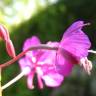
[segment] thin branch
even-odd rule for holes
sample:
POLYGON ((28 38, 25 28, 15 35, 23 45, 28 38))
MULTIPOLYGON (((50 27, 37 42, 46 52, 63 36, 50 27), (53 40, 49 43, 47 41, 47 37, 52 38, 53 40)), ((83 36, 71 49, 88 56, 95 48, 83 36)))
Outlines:
POLYGON ((19 54, 14 58, 5 63, 1 64, 0 67, 1 68, 7 67, 8 66, 12 64, 23 56, 26 55, 24 54, 28 52, 28 51, 40 49, 53 50, 58 50, 58 47, 53 47, 48 45, 42 44, 34 46, 33 46, 30 48, 24 51, 19 54))
POLYGON ((22 72, 10 81, 8 83, 1 87, 2 90, 6 89, 8 87, 13 84, 20 79, 25 75, 29 74, 31 70, 30 67, 25 67, 22 72))
POLYGON ((3 86, 1 88, 3 91, 5 89, 17 81, 24 76, 24 73, 22 72, 13 79, 3 86))

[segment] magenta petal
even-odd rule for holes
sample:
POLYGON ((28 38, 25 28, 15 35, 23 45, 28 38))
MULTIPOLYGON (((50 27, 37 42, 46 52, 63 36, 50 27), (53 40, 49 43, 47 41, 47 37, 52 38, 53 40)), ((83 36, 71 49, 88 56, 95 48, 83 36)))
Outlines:
POLYGON ((81 30, 84 24, 84 21, 77 21, 75 22, 70 26, 69 27, 64 33, 63 38, 64 39, 70 36, 72 35, 70 34, 72 34, 78 30, 80 29, 81 30))
MULTIPOLYGON (((64 77, 62 75, 58 74, 57 70, 56 69, 55 63, 56 51, 51 50, 53 51, 49 50, 45 50, 44 53, 40 58, 38 63, 40 66, 41 72, 42 70, 43 75, 41 75, 41 77, 44 81, 47 86, 54 87, 59 86, 62 82, 64 77)), ((58 43, 56 42, 48 42, 47 45, 54 46, 58 46, 58 43)), ((40 73, 39 71, 38 74, 40 73)))
POLYGON ((33 65, 31 61, 30 63, 30 60, 26 57, 21 58, 19 61, 18 61, 22 72, 25 67, 30 67, 32 71, 33 65))
POLYGON ((54 41, 54 42, 49 41, 49 43, 48 41, 46 45, 48 45, 52 47, 56 47, 54 46, 58 47, 59 46, 59 42, 54 41))
POLYGON ((33 36, 32 37, 27 39, 24 43, 23 50, 25 50, 31 47, 32 46, 40 44, 40 40, 37 38, 39 37, 33 36))
POLYGON ((56 61, 56 68, 59 73, 65 76, 71 75, 70 74, 72 71, 72 69, 75 63, 76 64, 77 63, 76 59, 71 55, 73 54, 71 54, 65 50, 60 50, 57 52, 56 61))
POLYGON ((43 84, 41 76, 40 77, 38 73, 37 75, 39 88, 42 89, 43 88, 43 84))
POLYGON ((88 54, 88 49, 90 48, 91 44, 91 43, 87 35, 81 30, 84 24, 83 25, 83 21, 76 21, 78 22, 73 23, 64 34, 62 39, 60 43, 60 47, 74 55, 77 59, 79 59, 83 57, 86 57, 88 54))
MULTIPOLYGON (((32 69, 32 62, 31 64, 30 59, 29 61, 27 57, 25 57, 21 59, 20 58, 19 63, 20 67, 23 72, 23 70, 24 68, 29 67, 32 69)), ((27 84, 29 89, 33 89, 34 88, 33 83, 34 71, 35 70, 31 70, 33 71, 28 74, 26 74, 27 76, 27 84)))
MULTIPOLYGON (((37 38, 39 37, 33 36, 32 37, 28 39, 24 42, 23 51, 33 46, 36 46, 40 44, 40 40, 37 38)), ((35 56, 38 52, 38 50, 33 50, 35 51, 28 51, 26 54, 26 55, 31 56, 35 56)))
MULTIPOLYGON (((45 64, 54 64, 55 63, 56 51, 54 50, 45 50, 43 51, 43 55, 41 55, 41 58, 40 56, 39 61, 44 63, 45 64)), ((58 47, 59 45, 59 43, 57 42, 49 42, 46 44, 52 47, 56 47, 54 46, 58 47)))
POLYGON ((34 72, 32 75, 32 73, 28 75, 27 78, 27 84, 29 89, 33 89, 34 87, 33 82, 34 72))
POLYGON ((48 74, 42 76, 42 78, 47 86, 51 87, 55 87, 59 86, 62 82, 64 78, 63 76, 57 73, 53 72, 49 72, 48 74))
POLYGON ((77 64, 80 59, 84 57, 87 57, 88 53, 88 49, 90 48, 91 44, 89 39, 87 35, 81 30, 84 25, 83 21, 78 21, 74 23, 67 29, 67 30, 64 34, 62 40, 61 40, 59 48, 57 52, 56 61, 56 67, 59 73, 63 74, 64 76, 68 76, 71 72, 74 64, 77 64))
POLYGON ((71 74, 72 70, 72 69, 74 65, 69 63, 70 62, 66 62, 64 63, 66 64, 57 66, 58 68, 57 69, 59 74, 61 74, 65 76, 69 76, 71 74))
POLYGON ((49 51, 49 50, 45 52, 40 58, 38 62, 39 66, 40 66, 41 70, 43 73, 44 74, 48 73, 49 71, 50 73, 50 69, 52 71, 56 71, 55 59, 56 55, 56 51, 49 51))

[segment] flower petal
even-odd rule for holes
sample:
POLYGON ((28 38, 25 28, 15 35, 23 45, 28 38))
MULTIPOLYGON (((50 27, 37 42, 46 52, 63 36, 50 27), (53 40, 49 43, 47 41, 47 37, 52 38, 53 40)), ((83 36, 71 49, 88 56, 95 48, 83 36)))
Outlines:
MULTIPOLYGON (((40 40, 37 38, 39 37, 33 36, 32 37, 28 39, 24 42, 23 51, 33 46, 38 45, 40 44, 40 40)), ((35 51, 28 51, 26 54, 26 55, 31 56, 35 56, 38 52, 38 50, 33 50, 35 51)))
POLYGON ((64 78, 63 76, 57 73, 53 72, 49 72, 48 74, 42 76, 42 78, 47 86, 51 87, 55 87, 59 86, 62 82, 64 78))
POLYGON ((27 77, 27 85, 29 89, 33 89, 34 88, 33 81, 34 73, 30 73, 27 77))
MULTIPOLYGON (((52 71, 56 71, 55 61, 56 57, 56 51, 52 50, 44 50, 44 52, 41 56, 38 61, 38 65, 40 68, 42 72, 38 72, 38 74, 42 73, 45 74, 51 70, 52 71)), ((53 45, 54 47, 55 43, 50 42, 50 45, 54 44, 53 45)))
POLYGON ((28 66, 29 67, 30 67, 32 71, 33 65, 31 61, 30 63, 30 60, 26 57, 24 57, 22 58, 18 61, 22 72, 24 68, 28 66))
MULTIPOLYGON (((43 50, 43 53, 39 59, 39 62, 45 65, 46 64, 54 64, 55 63, 56 51, 54 50, 43 50)), ((59 46, 59 43, 58 42, 49 42, 46 44, 52 47, 54 47, 57 46, 55 47, 59 46)))
POLYGON ((88 49, 90 48, 91 44, 89 39, 87 35, 81 30, 84 25, 83 21, 78 21, 74 23, 67 29, 67 30, 64 34, 62 39, 60 43, 60 48, 64 48, 64 50, 66 50, 72 54, 78 59, 83 58, 81 57, 86 57, 88 54, 88 49))
POLYGON ((59 73, 65 76, 71 75, 70 74, 72 71, 72 69, 75 63, 76 64, 77 63, 76 59, 71 55, 73 54, 71 54, 67 51, 63 49, 61 50, 59 50, 56 57, 56 68, 59 73))
POLYGON ((90 48, 91 44, 89 39, 87 35, 81 30, 84 25, 83 21, 78 21, 74 23, 67 29, 67 30, 64 34, 62 40, 61 40, 59 48, 57 53, 56 62, 56 68, 58 69, 59 73, 63 74, 65 76, 69 75, 72 70, 73 65, 77 63, 79 63, 79 61, 82 57, 86 57, 88 54, 88 49, 90 48))
MULTIPOLYGON (((40 68, 37 68, 37 74, 41 75, 41 77, 44 81, 47 86, 54 87, 59 86, 62 82, 64 77, 62 75, 58 74, 57 70, 56 69, 55 63, 56 51, 52 50, 53 51, 49 50, 44 50, 44 53, 40 58, 38 62, 40 68), (44 74, 41 74, 42 73, 44 74)), ((57 42, 48 42, 47 45, 54 46, 58 46, 59 43, 57 42)))

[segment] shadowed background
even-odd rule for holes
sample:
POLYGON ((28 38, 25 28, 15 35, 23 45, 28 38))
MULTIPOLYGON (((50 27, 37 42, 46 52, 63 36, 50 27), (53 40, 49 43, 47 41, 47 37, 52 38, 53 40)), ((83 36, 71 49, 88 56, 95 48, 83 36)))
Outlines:
MULTIPOLYGON (((61 40, 61 38, 64 32, 68 27, 70 25, 74 22, 78 20, 84 20, 85 22, 89 22, 92 24, 89 26, 83 28, 85 29, 83 29, 85 32, 89 37, 92 43, 92 48, 96 50, 96 11, 95 13, 96 5, 96 0, 20 0, 22 1, 16 0, 1 0, 0 3, 0 23, 5 25, 8 30, 10 31, 10 35, 15 47, 16 51, 17 54, 21 52, 24 41, 28 38, 34 35, 38 36, 42 42, 42 43, 46 43, 48 41, 57 41, 61 40)), ((30 96, 96 96, 96 64, 96 56, 91 54, 90 53, 89 59, 91 59, 93 63, 93 67, 92 74, 91 76, 88 76, 80 67, 76 66, 73 71, 71 75, 67 78, 66 78, 61 86, 57 88, 49 88, 45 86, 44 85, 44 89, 40 90, 38 87, 36 77, 34 81, 35 87, 35 89, 31 90, 28 89, 26 85, 26 77, 24 77, 14 84, 9 87, 3 92, 3 96, 30 96)), ((18 74, 20 73, 20 68, 19 70, 18 62, 17 62, 12 65, 4 69, 2 73, 2 86, 18 74)), ((0 41, 0 63, 3 63, 9 60, 10 60, 5 50, 5 48, 4 41, 3 43, 1 39, 0 41)))

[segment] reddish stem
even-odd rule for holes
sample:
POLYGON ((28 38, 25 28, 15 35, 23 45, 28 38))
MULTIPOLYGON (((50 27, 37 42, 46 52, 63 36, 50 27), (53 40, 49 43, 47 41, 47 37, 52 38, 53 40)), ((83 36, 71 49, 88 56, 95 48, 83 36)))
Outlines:
POLYGON ((39 44, 41 45, 33 46, 30 48, 22 52, 12 59, 5 63, 1 64, 0 63, 0 68, 3 68, 8 66, 12 64, 23 56, 26 55, 24 54, 31 50, 43 49, 50 50, 58 50, 58 47, 53 47, 43 44, 39 44))

